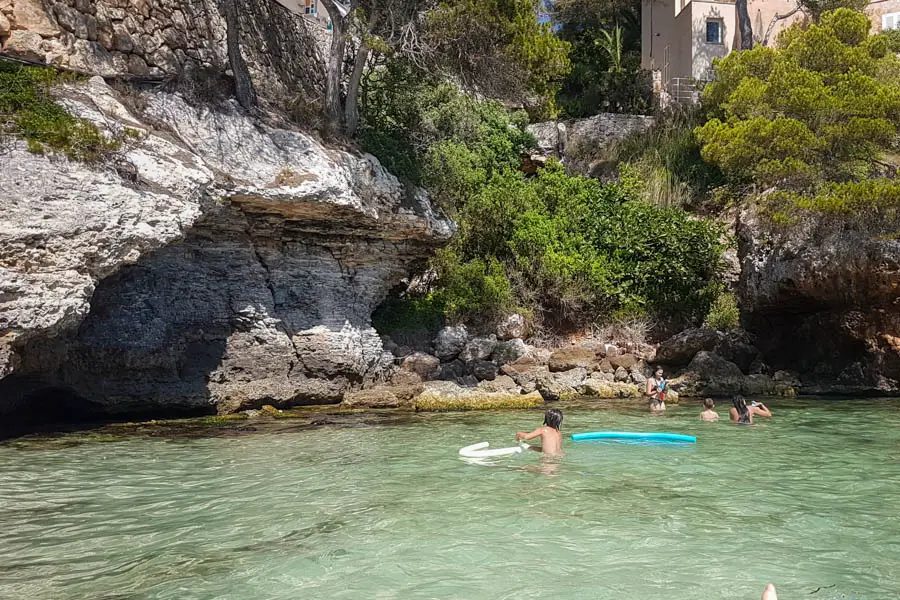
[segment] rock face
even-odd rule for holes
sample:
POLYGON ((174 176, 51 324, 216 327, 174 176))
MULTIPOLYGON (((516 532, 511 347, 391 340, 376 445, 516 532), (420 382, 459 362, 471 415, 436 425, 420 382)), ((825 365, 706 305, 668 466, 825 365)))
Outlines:
POLYGON ((569 172, 586 175, 596 175, 600 166, 594 160, 598 152, 613 142, 624 138, 634 133, 645 131, 655 123, 655 117, 609 113, 604 113, 591 117, 560 122, 550 121, 530 125, 527 130, 534 135, 537 145, 532 156, 532 161, 541 162, 551 156, 559 158, 569 172))
POLYGON ((104 414, 162 411, 227 412, 255 406, 341 401, 343 393, 379 376, 390 360, 370 322, 370 315, 392 285, 452 234, 451 223, 435 212, 423 192, 410 193, 372 157, 328 149, 303 133, 254 121, 227 107, 219 111, 192 108, 179 95, 145 93, 141 118, 128 112, 102 79, 68 89, 65 104, 70 111, 112 130, 126 126, 142 131, 141 140, 124 148, 120 160, 134 176, 128 181, 115 172, 33 155, 18 147, 5 157, 0 183, 0 378, 0 412, 29 409, 49 397, 81 402, 104 414), (154 122, 153 134, 141 119, 154 122))
POLYGON ((877 236, 878 223, 868 230, 853 225, 848 218, 810 218, 785 232, 769 226, 753 207, 743 211, 737 229, 742 269, 740 292, 744 326, 755 335, 766 362, 775 369, 800 372, 806 392, 808 383, 817 382, 816 392, 846 392, 892 394, 900 389, 900 285, 900 243, 895 236, 877 236))

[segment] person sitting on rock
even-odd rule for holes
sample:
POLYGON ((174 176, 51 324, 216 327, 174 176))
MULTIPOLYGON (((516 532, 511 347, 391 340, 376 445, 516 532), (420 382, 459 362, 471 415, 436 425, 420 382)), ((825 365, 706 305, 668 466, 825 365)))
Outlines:
POLYGON ((663 368, 657 368, 653 376, 647 379, 646 392, 650 399, 650 407, 651 411, 663 411, 666 409, 665 402, 666 392, 667 394, 668 383, 664 376, 663 368))
POLYGON ((771 417, 772 413, 763 403, 757 402, 753 402, 748 406, 742 395, 735 395, 732 400, 733 406, 729 412, 731 421, 736 423, 745 424, 753 424, 753 416, 767 417, 771 417))
POLYGON ((714 411, 715 403, 712 398, 706 398, 704 401, 705 410, 701 412, 700 416, 701 420, 709 422, 714 422, 719 420, 719 416, 717 412, 714 411))
POLYGON ((563 418, 562 410, 556 409, 550 409, 545 414, 544 422, 543 426, 529 433, 517 432, 515 437, 516 441, 523 440, 530 440, 539 437, 541 438, 541 446, 531 446, 532 449, 541 451, 545 454, 552 455, 558 455, 562 454, 561 445, 562 438, 560 429, 563 418))

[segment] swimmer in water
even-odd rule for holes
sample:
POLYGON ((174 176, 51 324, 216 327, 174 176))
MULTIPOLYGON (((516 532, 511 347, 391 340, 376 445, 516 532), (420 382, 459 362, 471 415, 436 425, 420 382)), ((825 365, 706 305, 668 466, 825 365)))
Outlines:
POLYGON ((714 411, 715 404, 712 398, 706 398, 704 401, 704 405, 705 409, 700 415, 701 420, 709 422, 714 422, 719 420, 719 416, 717 412, 714 411))
POLYGON ((743 396, 737 395, 732 398, 733 407, 729 411, 731 421, 742 424, 753 424, 753 420, 754 416, 765 417, 771 417, 772 413, 763 403, 753 402, 748 406, 743 396))
POLYGON ((653 375, 646 381, 646 394, 649 398, 651 412, 659 412, 666 410, 665 400, 668 387, 668 383, 664 376, 663 368, 657 368, 653 375))
POLYGON ((563 418, 562 410, 557 409, 550 409, 545 414, 544 425, 529 433, 517 432, 515 437, 516 441, 523 440, 529 440, 541 437, 541 447, 533 446, 532 449, 541 451, 545 454, 550 455, 562 455, 561 443, 562 439, 560 429, 563 418))

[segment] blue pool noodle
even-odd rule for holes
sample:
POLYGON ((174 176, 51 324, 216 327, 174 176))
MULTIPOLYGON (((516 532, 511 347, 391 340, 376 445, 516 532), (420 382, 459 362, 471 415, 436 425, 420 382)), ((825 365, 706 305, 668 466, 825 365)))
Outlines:
POLYGON ((685 443, 696 443, 696 437, 687 435, 670 433, 655 433, 600 431, 598 432, 575 433, 570 436, 573 441, 592 440, 628 440, 654 442, 685 443))

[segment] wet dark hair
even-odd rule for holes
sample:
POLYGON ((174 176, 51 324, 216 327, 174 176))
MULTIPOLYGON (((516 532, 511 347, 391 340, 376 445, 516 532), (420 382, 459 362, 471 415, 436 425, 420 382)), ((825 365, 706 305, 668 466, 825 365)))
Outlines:
POLYGON ((739 412, 741 422, 749 422, 749 409, 743 396, 739 395, 735 395, 732 399, 732 403, 734 407, 739 412))
POLYGON ((549 409, 545 414, 544 425, 559 430, 563 419, 563 415, 561 410, 557 409, 549 409))
POLYGON ((712 398, 706 398, 704 401, 704 407, 708 409, 711 409, 715 407, 715 403, 712 398))

